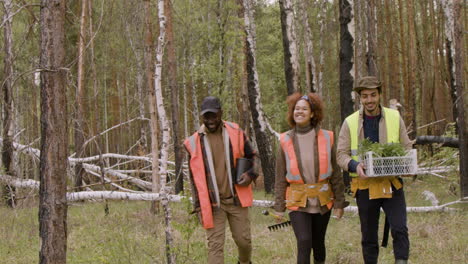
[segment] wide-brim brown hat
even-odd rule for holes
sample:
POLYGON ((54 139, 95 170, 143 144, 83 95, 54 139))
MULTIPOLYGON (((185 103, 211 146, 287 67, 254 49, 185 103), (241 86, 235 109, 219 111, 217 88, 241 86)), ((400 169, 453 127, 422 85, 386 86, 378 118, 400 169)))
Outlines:
POLYGON ((366 76, 359 79, 358 80, 353 90, 359 94, 361 90, 366 89, 371 89, 380 88, 382 85, 378 78, 374 76, 366 76))

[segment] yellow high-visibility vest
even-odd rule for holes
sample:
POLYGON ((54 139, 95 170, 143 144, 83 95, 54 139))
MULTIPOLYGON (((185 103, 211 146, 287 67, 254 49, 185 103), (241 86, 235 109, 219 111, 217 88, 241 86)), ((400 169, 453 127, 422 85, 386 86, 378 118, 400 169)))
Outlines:
MULTIPOLYGON (((392 194, 391 185, 393 185, 396 189, 400 189, 402 186, 399 180, 395 176, 387 177, 381 177, 371 178, 363 180, 358 177, 357 173, 350 173, 350 176, 353 177, 351 184, 351 189, 354 197, 358 189, 362 190, 369 189, 369 199, 387 198, 391 198, 392 194)), ((400 113, 396 110, 382 107, 385 121, 387 136, 387 143, 400 143, 400 113)), ((358 161, 358 155, 359 133, 358 129, 359 123, 359 111, 356 111, 345 119, 349 128, 351 145, 351 158, 356 161, 358 161)))

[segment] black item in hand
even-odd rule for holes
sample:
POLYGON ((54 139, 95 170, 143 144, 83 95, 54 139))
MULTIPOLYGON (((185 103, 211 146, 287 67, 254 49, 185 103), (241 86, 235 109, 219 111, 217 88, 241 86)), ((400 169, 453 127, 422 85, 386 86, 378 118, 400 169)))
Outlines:
POLYGON ((238 183, 241 179, 241 175, 245 172, 246 172, 252 168, 252 161, 251 159, 243 158, 238 158, 237 161, 236 173, 235 182, 238 183))

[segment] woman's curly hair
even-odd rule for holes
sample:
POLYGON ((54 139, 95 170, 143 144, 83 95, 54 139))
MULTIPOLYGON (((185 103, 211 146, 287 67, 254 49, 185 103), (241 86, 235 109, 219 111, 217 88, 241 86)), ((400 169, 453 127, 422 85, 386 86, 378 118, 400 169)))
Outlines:
POLYGON ((296 123, 294 120, 294 110, 297 103, 300 99, 307 101, 311 107, 311 111, 314 115, 311 119, 311 123, 312 127, 317 126, 323 119, 324 115, 323 110, 324 108, 323 103, 318 94, 314 93, 309 93, 303 96, 308 96, 308 101, 298 92, 296 92, 287 97, 286 102, 288 104, 287 121, 291 128, 295 127, 296 123))

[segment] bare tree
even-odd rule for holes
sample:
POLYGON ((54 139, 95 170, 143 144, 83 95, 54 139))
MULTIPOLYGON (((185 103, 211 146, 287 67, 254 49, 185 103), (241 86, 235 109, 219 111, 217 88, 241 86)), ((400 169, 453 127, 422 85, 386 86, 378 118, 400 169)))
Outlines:
POLYGON ((284 59, 284 66, 286 82, 288 91, 288 95, 300 90, 300 76, 298 47, 297 42, 294 16, 293 7, 293 0, 279 0, 280 11, 281 15, 281 20, 283 41, 284 59))
MULTIPOLYGON (((14 58, 13 49, 12 20, 13 20, 12 0, 3 0, 4 13, 3 17, 4 35, 4 48, 5 52, 4 61, 4 70, 3 72, 4 80, 2 80, 3 102, 4 117, 3 118, 3 131, 2 158, 2 163, 5 169, 5 173, 8 175, 14 176, 14 154, 13 143, 14 125, 13 84, 13 72, 14 74, 13 63, 14 58)), ((3 189, 3 193, 6 204, 11 207, 15 207, 15 201, 14 197, 15 193, 15 188, 10 185, 5 185, 3 189)))
MULTIPOLYGON (((154 87, 156 98, 156 102, 157 112, 160 119, 163 136, 162 135, 161 154, 161 167, 158 174, 160 180, 156 184, 153 182, 153 192, 159 192, 162 197, 161 201, 164 211, 165 218, 166 256, 167 263, 171 264, 175 263, 175 257, 173 253, 173 244, 172 231, 170 223, 171 217, 171 210, 169 206, 168 193, 168 188, 166 188, 167 163, 168 159, 168 154, 170 135, 169 127, 164 106, 162 92, 162 73, 164 49, 166 39, 165 39, 167 27, 165 13, 165 0, 158 0, 159 37, 158 37, 155 55, 154 83, 154 87)), ((152 149, 153 157, 157 156, 158 149, 152 149)))
POLYGON ((182 168, 183 150, 179 141, 180 130, 179 109, 179 87, 177 83, 177 70, 176 47, 174 37, 172 11, 172 5, 170 0, 165 0, 166 30, 167 28, 167 59, 168 63, 169 85, 169 89, 171 94, 172 110, 172 126, 174 147, 175 169, 175 193, 177 194, 183 191, 183 179, 182 168))
MULTIPOLYGON (((87 14, 88 16, 87 5, 88 1, 81 1, 80 32, 78 38, 78 48, 77 81, 75 102, 76 109, 75 109, 74 132, 74 141, 76 156, 78 158, 82 157, 84 149, 83 144, 85 140, 85 117, 86 87, 84 82, 85 80, 85 55, 86 29, 87 14)), ((83 177, 85 172, 80 163, 77 163, 75 167, 75 186, 79 192, 81 189, 83 177)))
POLYGON ((354 25, 353 4, 353 0, 339 0, 340 22, 340 70, 339 68, 340 74, 339 80, 340 86, 341 119, 342 121, 353 112, 353 104, 352 93, 354 78, 352 68, 353 70, 354 41, 354 25))
POLYGON ((41 0, 40 25, 41 30, 40 53, 41 89, 41 138, 39 207, 40 253, 40 263, 66 263, 67 233, 67 216, 66 183, 68 148, 68 137, 66 87, 65 49, 64 45, 65 39, 65 22, 66 0, 41 0))
POLYGON ((466 47, 464 44, 464 26, 462 12, 463 7, 466 3, 461 0, 453 0, 453 13, 454 27, 453 31, 455 52, 454 60, 455 68, 455 81, 457 97, 456 106, 458 114, 457 119, 459 143, 460 141, 459 149, 460 183, 460 194, 462 199, 468 197, 468 165, 466 161, 468 158, 468 142, 467 127, 466 114, 467 108, 465 104, 466 95, 464 89, 465 82, 466 80, 464 75, 465 71, 465 67, 464 54, 466 54, 466 47))
MULTIPOLYGON (((306 2, 305 0, 298 1, 299 5, 298 9, 300 14, 303 28, 304 32, 304 41, 306 45, 305 54, 306 54, 305 58, 306 66, 306 84, 307 90, 312 92, 316 92, 320 95, 322 95, 322 91, 318 85, 316 71, 315 62, 313 54, 313 39, 311 30, 306 2)), ((323 12, 326 10, 322 10, 319 14, 323 12)))
POLYGON ((272 143, 268 131, 269 124, 265 118, 261 101, 261 96, 256 61, 256 48, 255 35, 256 37, 252 1, 250 0, 243 0, 244 14, 244 20, 247 39, 246 45, 247 47, 246 51, 248 83, 247 82, 249 100, 255 135, 255 137, 260 154, 260 158, 264 177, 264 181, 265 191, 270 194, 273 190, 275 174, 275 160, 273 156, 272 143))
POLYGON ((376 30, 377 24, 376 11, 375 0, 367 0, 367 22, 368 20, 367 27, 367 48, 368 46, 367 53, 367 58, 366 62, 368 70, 368 75, 373 76, 379 76, 377 66, 376 56, 377 46, 377 34, 376 30))

